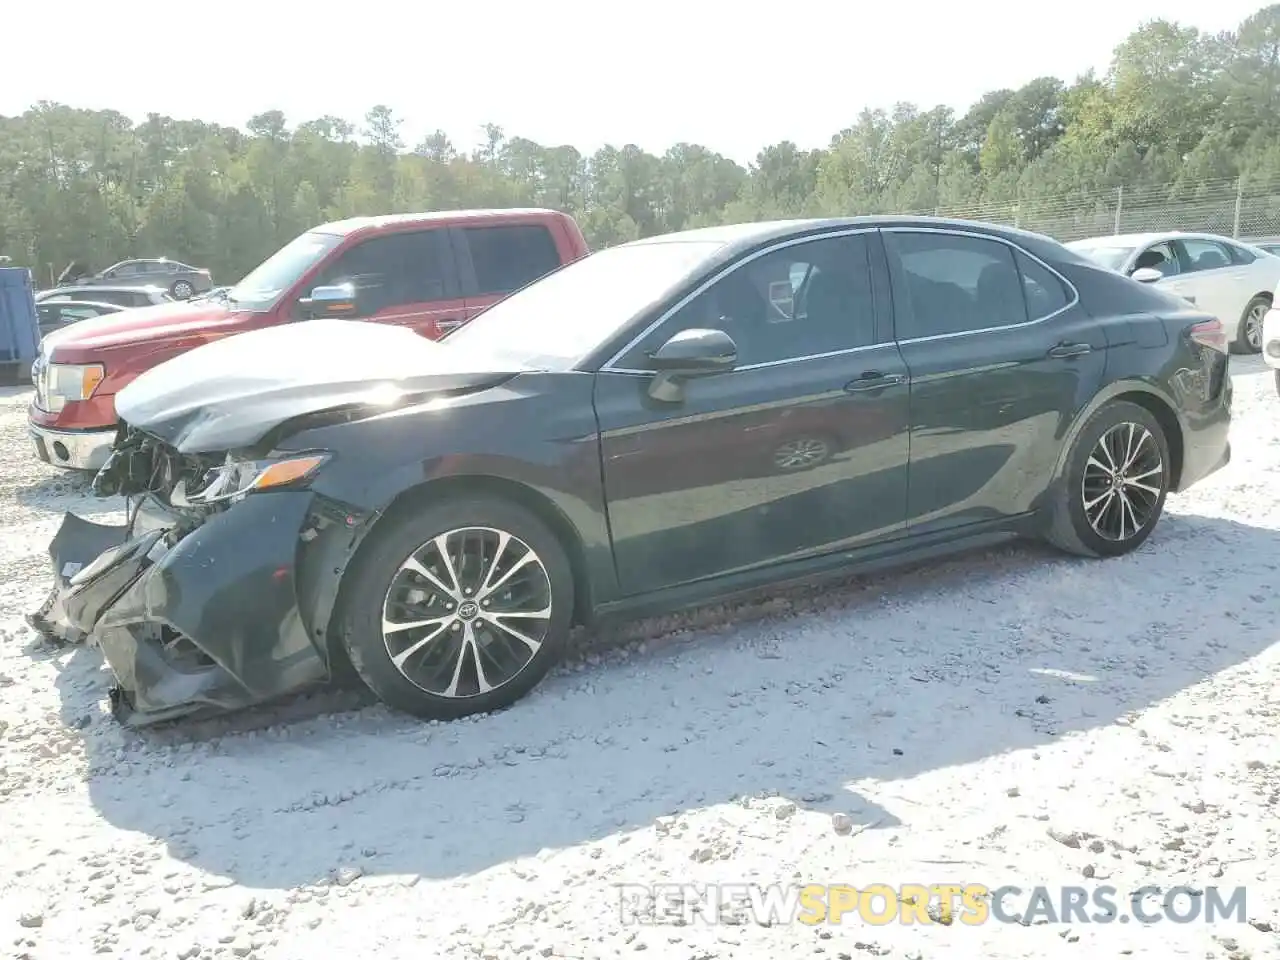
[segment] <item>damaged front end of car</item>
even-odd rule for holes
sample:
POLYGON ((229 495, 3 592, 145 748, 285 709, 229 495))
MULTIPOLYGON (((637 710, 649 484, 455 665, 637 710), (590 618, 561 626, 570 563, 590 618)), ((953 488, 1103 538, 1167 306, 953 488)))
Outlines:
POLYGON ((43 606, 28 618, 31 626, 52 642, 97 644, 117 680, 110 697, 116 719, 133 726, 244 708, 328 680, 332 673, 323 622, 335 599, 338 580, 365 518, 308 490, 308 480, 329 456, 321 450, 255 457, 252 451, 187 455, 148 433, 122 425, 112 455, 94 479, 94 492, 101 497, 125 496, 130 504, 126 524, 104 526, 68 513, 49 547, 55 583, 43 606))

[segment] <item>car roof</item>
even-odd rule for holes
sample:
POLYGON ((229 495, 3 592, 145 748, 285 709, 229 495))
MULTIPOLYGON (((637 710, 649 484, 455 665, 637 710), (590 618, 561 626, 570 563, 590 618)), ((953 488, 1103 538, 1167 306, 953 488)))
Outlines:
POLYGON ((60 300, 47 300, 38 305, 41 306, 84 306, 108 308, 113 311, 118 311, 124 309, 121 305, 101 301, 83 300, 60 300))
POLYGON ((308 233, 321 233, 346 236, 351 233, 395 228, 426 223, 462 223, 497 219, 502 220, 535 219, 568 219, 568 215, 548 208, 506 208, 502 209, 478 209, 434 211, 359 217, 325 223, 311 229, 308 233))
POLYGON ((1130 247, 1144 245, 1171 239, 1200 239, 1216 241, 1223 241, 1239 245, 1251 245, 1254 241, 1244 241, 1218 234, 1192 231, 1162 231, 1157 232, 1105 235, 1070 241, 1066 245, 1070 247, 1130 247))
POLYGON ((56 287, 44 292, 66 291, 98 291, 121 292, 156 292, 163 293, 167 292, 164 287, 153 284, 138 285, 116 284, 70 284, 63 286, 56 287))
POLYGON ((625 247, 681 242, 709 242, 723 244, 720 256, 733 256, 746 249, 777 240, 854 228, 913 227, 984 233, 1023 243, 1040 250, 1042 244, 1049 243, 1059 248, 1057 242, 1048 236, 1003 225, 977 221, 925 216, 868 215, 851 217, 778 220, 754 223, 743 223, 694 229, 637 240, 621 245, 625 247))

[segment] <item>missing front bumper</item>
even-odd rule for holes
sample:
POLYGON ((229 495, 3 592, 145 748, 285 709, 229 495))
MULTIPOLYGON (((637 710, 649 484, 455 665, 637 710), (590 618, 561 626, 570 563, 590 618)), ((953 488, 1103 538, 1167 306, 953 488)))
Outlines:
POLYGON ((112 696, 113 713, 123 722, 138 726, 194 715, 225 712, 257 704, 325 680, 329 675, 325 644, 307 628, 299 608, 296 584, 298 559, 304 543, 319 540, 313 531, 312 496, 304 490, 256 495, 188 530, 176 525, 151 529, 125 540, 127 528, 92 523, 68 514, 49 548, 56 582, 48 600, 29 620, 45 636, 65 642, 94 641, 100 648, 119 686, 112 696))

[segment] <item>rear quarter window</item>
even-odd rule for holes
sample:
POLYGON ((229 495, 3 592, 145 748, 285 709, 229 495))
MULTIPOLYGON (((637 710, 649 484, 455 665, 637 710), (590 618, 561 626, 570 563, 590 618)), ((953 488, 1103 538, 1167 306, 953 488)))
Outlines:
POLYGON ((478 294, 507 294, 522 287, 561 266, 560 256, 551 233, 546 226, 535 224, 522 224, 486 227, 463 227, 461 231, 470 253, 478 294))

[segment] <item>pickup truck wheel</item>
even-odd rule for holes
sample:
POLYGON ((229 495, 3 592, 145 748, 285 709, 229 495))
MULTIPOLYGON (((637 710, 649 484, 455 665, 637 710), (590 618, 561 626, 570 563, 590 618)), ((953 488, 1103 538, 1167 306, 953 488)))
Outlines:
POLYGON ((561 656, 568 635, 574 602, 574 583, 570 563, 556 536, 534 514, 508 501, 487 497, 444 501, 430 506, 371 543, 344 585, 338 634, 357 674, 390 707, 427 719, 453 719, 508 707, 531 691, 561 656))
POLYGON ((1115 557, 1134 551, 1145 541, 1159 521, 1170 485, 1170 457, 1166 437, 1158 421, 1146 408, 1130 402, 1121 401, 1108 404, 1096 412, 1080 431, 1069 454, 1066 471, 1050 495, 1050 524, 1046 539, 1059 548, 1073 554, 1092 557, 1115 557))

